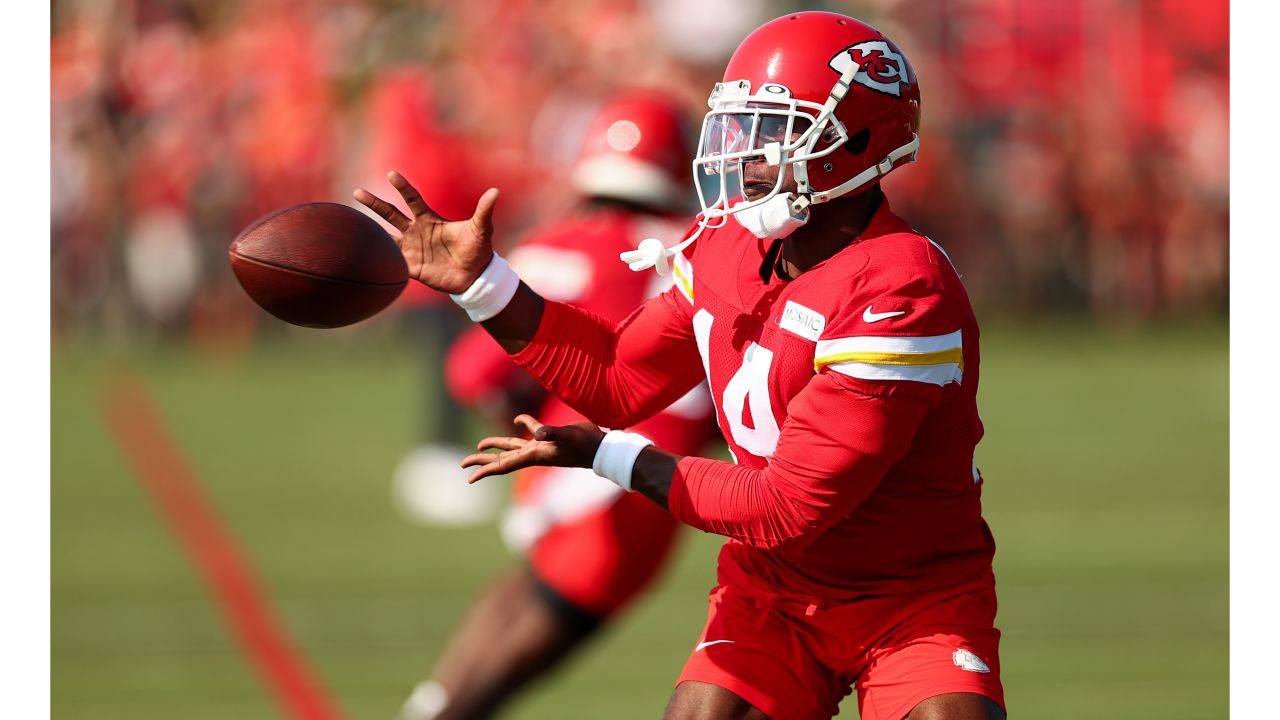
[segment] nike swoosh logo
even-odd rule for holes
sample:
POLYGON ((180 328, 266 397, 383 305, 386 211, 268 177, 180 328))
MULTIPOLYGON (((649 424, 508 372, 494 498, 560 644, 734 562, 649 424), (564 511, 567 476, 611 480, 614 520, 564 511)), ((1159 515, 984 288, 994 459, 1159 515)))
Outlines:
POLYGON ((880 313, 873 312, 873 306, 869 306, 864 311, 862 318, 865 323, 874 323, 887 318, 896 316, 905 315, 907 311, 896 311, 880 313))
POLYGON ((695 652, 701 651, 703 649, 709 646, 724 643, 733 643, 736 641, 728 640, 717 640, 713 641, 708 641, 700 642, 696 647, 695 652))

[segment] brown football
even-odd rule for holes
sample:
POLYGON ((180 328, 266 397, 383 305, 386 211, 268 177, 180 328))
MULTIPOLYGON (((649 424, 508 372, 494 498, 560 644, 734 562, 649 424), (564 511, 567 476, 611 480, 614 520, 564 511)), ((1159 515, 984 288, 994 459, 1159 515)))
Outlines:
POLYGON ((295 205, 267 214, 244 229, 229 247, 229 262, 242 288, 260 306, 278 318, 292 324, 314 328, 335 328, 358 322, 378 313, 398 297, 408 282, 407 265, 397 245, 375 220, 354 208, 342 204, 318 202, 295 205))

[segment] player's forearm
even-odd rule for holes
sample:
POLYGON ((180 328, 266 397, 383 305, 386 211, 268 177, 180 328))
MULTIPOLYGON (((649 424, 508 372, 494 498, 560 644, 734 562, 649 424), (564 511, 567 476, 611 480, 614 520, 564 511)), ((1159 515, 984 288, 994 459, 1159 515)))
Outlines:
MULTIPOLYGON (((541 384, 571 407, 598 425, 616 428, 629 426, 635 422, 629 395, 619 390, 624 384, 615 378, 626 370, 615 367, 614 349, 616 328, 612 323, 579 308, 544 302, 539 313, 533 340, 520 343, 520 348, 512 353, 512 358, 541 384)), ((510 324, 533 321, 526 302, 510 317, 503 320, 510 324)))
POLYGON ((634 323, 624 323, 621 327, 589 311, 560 303, 545 302, 535 338, 512 358, 540 383, 574 409, 598 425, 613 428, 629 427, 660 411, 695 384, 701 369, 686 357, 678 361, 650 349, 662 342, 658 332, 634 323))
POLYGON ((525 349, 535 336, 540 325, 546 304, 545 300, 524 283, 520 282, 516 292, 503 310, 491 318, 480 323, 508 355, 514 355, 525 349))
POLYGON ((807 537, 824 527, 831 508, 816 497, 792 497, 782 492, 778 478, 771 478, 768 470, 756 470, 721 461, 703 458, 687 457, 675 467, 667 484, 667 508, 672 515, 686 524, 706 532, 726 536, 756 547, 770 548, 807 537))
POLYGON ((656 447, 647 438, 630 432, 611 432, 601 438, 592 450, 594 457, 592 467, 596 473, 629 490, 641 493, 683 522, 704 531, 735 538, 754 546, 773 547, 798 538, 817 527, 816 520, 824 514, 818 506, 801 509, 804 504, 791 502, 773 487, 766 472, 741 468, 725 462, 693 457, 682 457, 656 447))
MULTIPOLYGON (((754 470, 715 460, 677 455, 654 446, 650 440, 634 433, 616 431, 592 438, 588 454, 594 458, 590 465, 596 473, 631 491, 639 492, 683 522, 704 531, 737 539, 752 546, 769 548, 816 535, 847 512, 847 507, 825 502, 820 493, 810 493, 794 487, 791 481, 764 470, 754 470)), ((562 432, 568 428, 554 428, 553 432, 562 432)))
POLYGON ((504 259, 496 255, 465 292, 452 298, 497 341, 500 347, 545 387, 592 421, 608 427, 626 427, 652 416, 692 388, 701 377, 701 365, 683 306, 675 313, 660 297, 644 305, 619 325, 590 312, 559 303, 549 303, 518 279, 504 259))
POLYGON ((481 324, 508 354, 519 352, 536 336, 545 307, 545 301, 522 282, 506 260, 493 252, 482 271, 461 294, 451 294, 451 298, 463 309, 472 320, 481 324))
POLYGON ((930 407, 929 402, 908 396, 884 397, 857 392, 836 373, 823 372, 789 403, 789 414, 767 465, 760 469, 689 456, 679 462, 668 493, 668 509, 678 520, 705 531, 734 538, 747 544, 766 548, 793 542, 808 542, 850 514, 876 487, 892 466, 905 455, 930 407))
POLYGON ((637 458, 632 472, 631 489, 644 495, 664 509, 668 509, 668 498, 672 480, 682 456, 671 453, 653 446, 644 449, 637 458))

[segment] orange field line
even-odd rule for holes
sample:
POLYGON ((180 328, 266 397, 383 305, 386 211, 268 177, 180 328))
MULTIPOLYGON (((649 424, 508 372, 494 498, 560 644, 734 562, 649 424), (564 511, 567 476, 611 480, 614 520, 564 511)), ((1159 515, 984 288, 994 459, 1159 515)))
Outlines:
POLYGON ((287 716, 304 720, 335 720, 343 715, 310 670, 303 656, 293 647, 282 624, 275 618, 265 594, 253 576, 249 565, 202 492, 196 476, 167 429, 162 416, 142 381, 131 373, 120 373, 105 386, 102 409, 109 430, 205 581, 245 655, 255 667, 287 716))

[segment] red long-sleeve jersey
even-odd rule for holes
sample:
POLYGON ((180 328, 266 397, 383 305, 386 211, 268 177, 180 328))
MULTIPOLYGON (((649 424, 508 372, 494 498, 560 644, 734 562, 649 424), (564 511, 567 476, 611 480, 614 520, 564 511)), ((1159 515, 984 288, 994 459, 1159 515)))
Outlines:
POLYGON ((785 592, 838 601, 862 595, 940 588, 990 571, 995 544, 980 511, 981 478, 973 454, 983 432, 976 405, 979 360, 977 324, 961 280, 943 251, 892 213, 885 201, 857 241, 790 282, 759 277, 767 245, 733 223, 705 231, 690 251, 674 259, 675 287, 648 302, 620 324, 550 301, 532 343, 513 358, 570 405, 602 426, 624 427, 666 405, 704 378, 709 381, 719 424, 736 463, 685 456, 670 487, 668 510, 687 524, 728 537, 720 566, 745 572, 785 592))
MULTIPOLYGON (((546 298, 590 310, 611 323, 624 318, 646 300, 672 285, 669 278, 632 272, 617 259, 620 252, 634 249, 643 238, 680 232, 674 219, 618 209, 596 209, 538 229, 522 241, 509 256, 510 264, 533 289, 546 298)), ((445 376, 447 389, 462 406, 476 405, 485 395, 509 392, 522 372, 491 336, 477 325, 461 336, 451 347, 446 358, 445 376)), ((709 423, 710 409, 705 389, 697 389, 658 409, 662 411, 631 429, 667 440, 674 452, 698 452, 715 435, 709 423)), ((555 396, 548 398, 537 414, 542 422, 561 426, 583 418, 555 396)))

